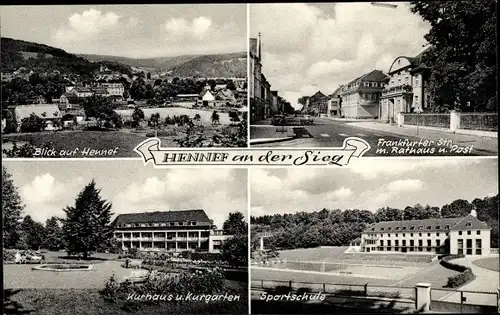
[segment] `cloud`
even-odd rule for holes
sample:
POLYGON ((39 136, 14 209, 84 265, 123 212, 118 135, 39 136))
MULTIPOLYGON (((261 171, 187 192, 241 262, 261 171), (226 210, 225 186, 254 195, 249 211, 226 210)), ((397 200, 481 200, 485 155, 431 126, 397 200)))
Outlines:
POLYGON ((411 192, 419 190, 423 188, 424 184, 424 182, 420 180, 411 179, 407 179, 405 180, 397 180, 392 182, 387 185, 387 189, 391 192, 395 193, 400 192, 411 192))
POLYGON ((54 177, 51 174, 47 173, 46 174, 34 177, 34 180, 21 188, 20 193, 23 199, 24 200, 29 203, 43 203, 48 202, 54 198, 58 198, 56 197, 65 190, 61 183, 57 183, 54 177))
MULTIPOLYGON (((67 42, 87 40, 106 32, 115 31, 120 26, 125 26, 126 22, 121 21, 120 16, 113 12, 108 12, 104 13, 94 9, 90 9, 79 13, 75 13, 68 18, 67 24, 56 31, 53 38, 58 42, 66 43, 67 42)), ((131 20, 132 23, 138 23, 135 20, 131 20)))
POLYGON ((329 3, 327 4, 266 4, 250 5, 250 35, 255 38, 258 32, 262 32, 262 43, 263 57, 268 54, 274 57, 263 59, 263 72, 273 87, 298 109, 297 100, 302 87, 312 82, 316 84, 323 93, 329 94, 340 85, 346 83, 363 74, 375 69, 388 71, 391 62, 400 55, 414 56, 420 52, 425 41, 423 37, 431 27, 417 15, 413 14, 406 3, 397 3, 397 9, 384 8, 373 6, 368 3, 329 3), (301 65, 294 68, 286 67, 287 56, 293 53, 307 56, 301 65), (297 78, 292 84, 283 84, 282 75, 297 78))
POLYGON ((348 198, 352 196, 353 194, 352 190, 349 188, 342 187, 337 190, 334 191, 331 195, 334 199, 339 200, 347 199, 348 198))
POLYGON ((200 38, 206 33, 208 32, 212 24, 211 19, 203 16, 199 16, 190 21, 183 18, 171 18, 161 25, 161 28, 166 31, 169 36, 179 37, 188 36, 196 36, 200 38))

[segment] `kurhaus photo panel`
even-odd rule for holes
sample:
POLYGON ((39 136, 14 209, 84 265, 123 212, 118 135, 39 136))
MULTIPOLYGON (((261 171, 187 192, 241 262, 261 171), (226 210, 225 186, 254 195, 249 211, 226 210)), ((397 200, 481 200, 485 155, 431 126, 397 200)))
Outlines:
POLYGON ((497 72, 496 57, 497 36, 495 32, 496 16, 496 1, 468 1, 466 6, 458 6, 446 1, 302 3, 253 3, 249 5, 249 49, 250 145, 257 147, 316 148, 340 147, 347 137, 359 137, 368 142, 372 148, 365 156, 498 156, 497 72))
POLYGON ((497 159, 450 159, 428 158, 357 161, 348 167, 331 169, 254 169, 250 170, 251 202, 251 311, 257 314, 308 314, 341 313, 411 313, 423 311, 450 313, 496 313, 498 309, 499 260, 498 251, 498 188, 497 159))
POLYGON ((2 179, 4 302, 5 314, 129 314, 248 314, 248 228, 247 169, 178 169, 159 170, 142 167, 142 162, 133 160, 41 161, 3 160, 2 179))
POLYGON ((90 5, 4 6, 1 11, 2 93, 2 131, 3 157, 89 158, 94 157, 137 157, 134 148, 143 140, 154 137, 160 139, 164 147, 247 147, 247 41, 246 4, 164 4, 160 5, 90 5))

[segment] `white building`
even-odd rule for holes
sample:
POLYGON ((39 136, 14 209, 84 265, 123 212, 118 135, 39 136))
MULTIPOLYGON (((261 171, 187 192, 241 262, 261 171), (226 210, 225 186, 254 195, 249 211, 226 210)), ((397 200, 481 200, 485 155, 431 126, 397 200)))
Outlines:
POLYGON ((221 249, 222 242, 231 236, 223 235, 222 230, 217 230, 211 221, 203 210, 183 210, 181 211, 162 211, 124 214, 118 215, 114 222, 114 235, 116 240, 121 243, 122 249, 136 248, 147 251, 159 251, 178 252, 190 250, 198 250, 210 252, 217 252, 221 249))
POLYGON ((468 217, 417 220, 399 221, 379 222, 370 226, 362 233, 361 242, 361 252, 391 252, 416 253, 421 252, 442 254, 485 255, 490 255, 490 229, 484 222, 477 220, 474 209, 468 217))
POLYGON ((16 119, 18 127, 18 131, 22 131, 20 129, 22 123, 23 118, 28 118, 33 114, 37 116, 42 119, 45 123, 44 130, 55 130, 60 129, 55 122, 63 117, 59 109, 58 105, 54 104, 35 104, 33 105, 16 105, 14 108, 14 115, 16 119))

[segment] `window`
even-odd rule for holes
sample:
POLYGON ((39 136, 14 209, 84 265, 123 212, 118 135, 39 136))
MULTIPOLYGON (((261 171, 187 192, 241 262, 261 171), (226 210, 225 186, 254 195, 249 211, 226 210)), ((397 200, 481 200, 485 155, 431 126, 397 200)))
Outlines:
POLYGON ((440 233, 438 232, 437 231, 436 236, 440 236, 440 233))
POLYGON ((440 247, 441 243, 440 245, 440 240, 438 240, 440 239, 436 240, 436 246, 439 247, 440 247))
POLYGON ((410 236, 413 237, 413 233, 410 233, 410 236))
POLYGON ((458 235, 462 235, 462 231, 460 231, 459 230, 458 235))
POLYGON ((155 227, 158 227, 160 225, 157 223, 153 223, 154 228, 155 227))
POLYGON ((427 226, 427 228, 429 231, 432 227, 431 226, 427 226))
POLYGON ((405 233, 403 233, 402 236, 405 237, 405 233))
POLYGON ((369 82, 364 82, 364 86, 367 87, 369 87, 369 82))
POLYGON ((415 104, 418 105, 419 105, 419 102, 418 95, 415 95, 415 104))
POLYGON ((436 230, 440 230, 440 226, 436 226, 436 230))
POLYGON ((388 230, 392 230, 392 227, 388 227, 388 230))
POLYGON ((467 231, 467 235, 471 235, 471 231, 469 231, 471 230, 467 231))
POLYGON ((447 230, 451 229, 450 228, 449 225, 445 226, 446 231, 447 230))
POLYGON ((399 230, 399 227, 394 228, 397 230, 399 230))
POLYGON ((469 220, 466 224, 467 227, 471 227, 471 223, 469 220))
POLYGON ((180 226, 183 226, 184 224, 184 222, 178 222, 179 227, 180 226))
POLYGON ((423 228, 423 226, 419 226, 419 230, 422 230, 423 228))
POLYGON ((395 246, 399 246, 399 240, 395 240, 395 246))
POLYGON ((476 242, 476 255, 481 255, 482 253, 482 240, 480 239, 476 239, 475 244, 476 242))
POLYGON ((458 251, 457 251, 459 255, 462 255, 463 253, 463 241, 464 240, 461 239, 457 240, 457 247, 458 251))
POLYGON ((163 227, 166 226, 166 223, 161 223, 162 228, 163 227))
POLYGON ((431 234, 432 233, 427 233, 427 237, 428 235, 430 238, 431 234))
POLYGON ((419 233, 419 237, 423 236, 422 235, 422 233, 419 233))
POLYGON ((382 246, 384 246, 384 241, 382 239, 380 242, 381 247, 382 246))
POLYGON ((423 246, 423 240, 418 240, 418 246, 423 246))
POLYGON ((197 222, 195 221, 191 221, 191 225, 197 225, 197 222))
POLYGON ((390 234, 387 234, 387 237, 390 237, 390 234))
POLYGON ((403 240, 402 242, 402 246, 406 246, 406 240, 403 240))
POLYGON ((431 245, 431 241, 429 238, 427 241, 427 246, 430 247, 431 245))
POLYGON ((415 78, 415 85, 418 86, 419 84, 419 79, 417 78, 415 78))
POLYGON ((380 234, 380 237, 383 237, 383 234, 380 234))
POLYGON ((388 240, 387 242, 387 246, 389 246, 390 248, 391 244, 391 240, 388 240))
POLYGON ((411 225, 410 230, 414 230, 414 226, 412 226, 411 225))
POLYGON ((381 231, 384 231, 384 228, 381 228, 381 231))
POLYGON ((476 232, 477 236, 478 235, 482 234, 480 232, 482 231, 478 230, 476 232))
POLYGON ((401 229, 405 230, 408 228, 406 227, 404 227, 401 229))
POLYGON ((405 84, 409 84, 409 79, 407 76, 405 79, 405 84))
POLYGON ((449 236, 449 232, 446 232, 446 236, 449 236))
POLYGON ((175 222, 169 222, 170 227, 171 226, 174 226, 175 224, 175 222))

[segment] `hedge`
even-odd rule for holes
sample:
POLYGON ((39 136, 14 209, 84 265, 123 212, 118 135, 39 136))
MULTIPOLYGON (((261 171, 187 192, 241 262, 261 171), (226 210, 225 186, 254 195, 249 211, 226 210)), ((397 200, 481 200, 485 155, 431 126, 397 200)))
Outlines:
POLYGON ((475 275, 473 273, 471 268, 465 266, 450 262, 450 260, 466 257, 463 255, 451 255, 443 258, 440 262, 442 266, 448 269, 460 272, 460 274, 453 276, 449 277, 447 283, 445 287, 451 288, 455 288, 460 287, 471 281, 475 279, 475 275))

